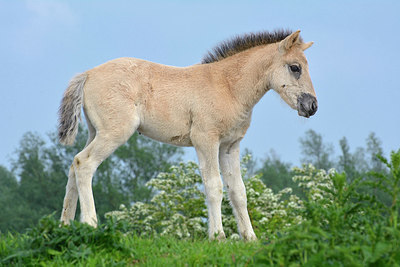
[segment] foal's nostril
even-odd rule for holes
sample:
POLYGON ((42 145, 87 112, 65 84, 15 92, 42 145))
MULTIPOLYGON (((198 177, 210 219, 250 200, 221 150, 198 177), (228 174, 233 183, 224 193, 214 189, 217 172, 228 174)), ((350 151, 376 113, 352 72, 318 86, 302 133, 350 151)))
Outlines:
POLYGON ((311 110, 314 114, 317 110, 317 103, 314 101, 313 101, 311 106, 311 110))

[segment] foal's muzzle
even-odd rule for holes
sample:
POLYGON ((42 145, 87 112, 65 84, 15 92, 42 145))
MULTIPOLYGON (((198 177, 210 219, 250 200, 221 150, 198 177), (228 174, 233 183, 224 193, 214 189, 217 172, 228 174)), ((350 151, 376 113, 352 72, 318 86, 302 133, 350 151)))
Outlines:
POLYGON ((307 117, 307 118, 315 114, 318 108, 318 106, 316 98, 310 94, 306 93, 304 93, 300 95, 297 100, 297 106, 298 114, 301 116, 307 117))

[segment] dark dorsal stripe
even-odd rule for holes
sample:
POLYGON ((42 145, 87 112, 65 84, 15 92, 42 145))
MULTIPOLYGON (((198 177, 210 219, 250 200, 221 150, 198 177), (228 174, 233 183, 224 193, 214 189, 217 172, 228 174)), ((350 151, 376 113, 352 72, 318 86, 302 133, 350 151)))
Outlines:
POLYGON ((246 50, 257 46, 269 44, 278 42, 284 39, 293 32, 290 30, 276 30, 272 32, 263 31, 265 32, 249 33, 237 36, 231 39, 222 42, 217 46, 207 53, 203 58, 201 63, 206 64, 222 60, 233 55, 246 50))

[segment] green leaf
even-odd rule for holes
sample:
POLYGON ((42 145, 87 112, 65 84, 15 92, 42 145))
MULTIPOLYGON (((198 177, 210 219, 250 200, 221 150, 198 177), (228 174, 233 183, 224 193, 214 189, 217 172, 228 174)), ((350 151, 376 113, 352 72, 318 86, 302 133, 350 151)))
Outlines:
POLYGON ((47 252, 49 255, 58 256, 58 255, 62 255, 63 253, 60 251, 59 251, 52 249, 48 249, 47 252))

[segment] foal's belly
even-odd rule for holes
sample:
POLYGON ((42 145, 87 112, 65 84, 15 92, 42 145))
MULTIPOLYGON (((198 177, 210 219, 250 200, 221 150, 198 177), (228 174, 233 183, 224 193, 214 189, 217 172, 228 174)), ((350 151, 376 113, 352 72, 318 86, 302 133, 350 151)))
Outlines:
POLYGON ((179 127, 179 125, 174 125, 171 121, 170 123, 166 122, 167 123, 147 124, 142 125, 138 128, 138 132, 150 138, 161 142, 178 146, 193 146, 190 138, 190 129, 186 127, 179 127))

